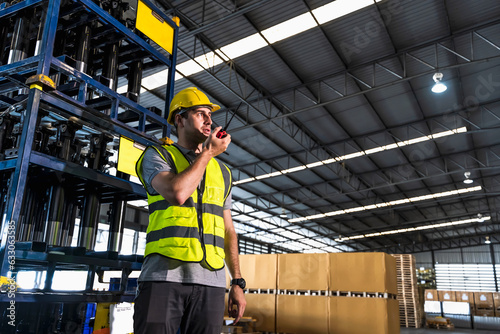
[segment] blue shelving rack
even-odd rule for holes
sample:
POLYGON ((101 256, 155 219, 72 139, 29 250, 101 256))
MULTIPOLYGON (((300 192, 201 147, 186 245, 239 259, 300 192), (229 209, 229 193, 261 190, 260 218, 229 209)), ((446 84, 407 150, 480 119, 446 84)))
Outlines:
MULTIPOLYGON (((26 39, 38 39, 36 49, 31 48, 20 60, 5 62, 6 56, 1 54, 7 48, 0 43, 0 96, 0 126, 6 110, 10 110, 21 119, 17 147, 12 156, 0 157, 0 175, 8 186, 4 198, 0 250, 0 276, 6 276, 24 266, 44 268, 47 272, 45 287, 38 295, 17 293, 17 301, 86 301, 95 300, 118 301, 123 299, 129 273, 140 268, 140 256, 121 256, 114 252, 97 253, 81 247, 74 248, 62 247, 41 241, 13 241, 13 237, 19 232, 23 203, 26 199, 27 184, 30 173, 62 176, 77 188, 94 187, 103 202, 111 202, 117 198, 124 201, 145 198, 146 194, 142 186, 130 181, 125 177, 113 176, 84 164, 58 157, 36 150, 34 144, 38 139, 36 130, 42 120, 72 122, 78 125, 78 131, 90 135, 105 135, 113 138, 126 137, 144 146, 159 142, 150 132, 161 133, 163 138, 170 136, 170 128, 167 122, 167 104, 172 98, 175 72, 178 25, 148 0, 141 0, 161 22, 168 25, 173 32, 172 51, 167 52, 154 43, 151 38, 131 27, 126 21, 115 18, 109 9, 105 10, 99 1, 81 0, 25 0, 9 6, 5 3, 0 4, 0 27, 17 27, 11 23, 23 16, 29 21, 33 18, 39 18, 39 25, 26 32, 26 39), (117 78, 125 76, 126 67, 138 61, 149 69, 159 68, 167 70, 164 113, 145 107, 126 94, 119 94, 103 73, 87 73, 78 67, 78 62, 65 54, 55 53, 60 38, 66 31, 90 22, 95 32, 93 39, 97 49, 106 49, 106 43, 123 46, 116 57, 117 78), (87 289, 80 293, 51 296, 50 287, 54 270, 66 267, 88 270, 87 289), (111 270, 122 270, 121 291, 100 294, 91 291, 96 271, 111 270), (53 78, 67 78, 63 83, 58 84, 53 78), (38 31, 38 37, 33 36, 33 31, 38 31)), ((1 293, 0 302, 10 301, 5 294, 1 293)), ((15 32, 8 33, 3 40, 13 38, 15 32)), ((75 49, 75 45, 64 46, 75 49)), ((105 57, 102 53, 95 58, 105 57)))

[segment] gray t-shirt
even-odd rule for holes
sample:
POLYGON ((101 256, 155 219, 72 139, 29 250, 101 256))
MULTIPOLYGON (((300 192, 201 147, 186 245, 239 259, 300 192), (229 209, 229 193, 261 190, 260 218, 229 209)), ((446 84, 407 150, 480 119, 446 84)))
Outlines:
MULTIPOLYGON (((166 281, 170 282, 198 284, 217 287, 226 287, 225 270, 223 269, 215 271, 209 269, 205 262, 197 263, 192 263, 184 262, 173 259, 157 254, 151 254, 144 259, 144 261, 138 281, 166 281)), ((145 183, 146 189, 150 194, 158 194, 154 189, 151 184, 152 179, 159 173, 164 171, 169 172, 173 168, 163 159, 154 148, 148 148, 144 154, 143 163, 139 172, 142 176, 145 183)), ((190 163, 196 158, 196 154, 192 151, 188 150, 176 145, 188 160, 190 163)), ((224 210, 231 209, 231 192, 224 203, 224 210)))

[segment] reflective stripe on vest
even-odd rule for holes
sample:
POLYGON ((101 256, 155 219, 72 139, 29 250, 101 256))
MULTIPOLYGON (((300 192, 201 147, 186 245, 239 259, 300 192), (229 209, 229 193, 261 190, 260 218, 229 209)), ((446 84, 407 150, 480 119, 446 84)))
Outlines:
MULTIPOLYGON (((186 262, 200 262, 205 258, 208 265, 215 270, 224 268, 224 233, 223 206, 231 188, 231 174, 229 168, 215 159, 210 159, 206 169, 204 179, 201 184, 204 185, 201 194, 197 188, 189 199, 181 206, 176 206, 169 203, 160 195, 148 194, 149 216, 149 223, 147 231, 145 256, 155 253, 186 262), (204 232, 200 238, 200 230, 204 232)), ((189 166, 189 162, 175 146, 152 146, 164 160, 174 165, 171 169, 179 174, 189 166)), ((139 170, 143 160, 142 155, 137 162, 137 174, 144 186, 144 181, 139 170)))

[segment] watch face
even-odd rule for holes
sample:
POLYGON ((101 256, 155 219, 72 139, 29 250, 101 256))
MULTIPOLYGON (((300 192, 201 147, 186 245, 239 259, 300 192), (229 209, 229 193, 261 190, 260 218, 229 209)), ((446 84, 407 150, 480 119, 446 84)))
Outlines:
POLYGON ((231 281, 231 285, 237 285, 241 287, 243 289, 246 287, 246 283, 244 279, 242 278, 238 279, 234 279, 231 281))

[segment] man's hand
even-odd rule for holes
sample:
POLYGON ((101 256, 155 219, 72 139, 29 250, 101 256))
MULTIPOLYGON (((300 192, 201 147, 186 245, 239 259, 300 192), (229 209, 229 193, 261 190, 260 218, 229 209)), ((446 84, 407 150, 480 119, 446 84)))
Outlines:
POLYGON ((230 317, 235 318, 234 323, 236 323, 240 320, 243 315, 246 306, 246 302, 243 291, 240 286, 236 285, 232 285, 229 292, 228 299, 228 313, 230 317))
POLYGON ((224 138, 217 138, 217 133, 222 129, 221 125, 213 130, 209 137, 205 141, 203 150, 209 153, 213 157, 217 156, 225 151, 231 141, 231 137, 228 133, 224 138))

